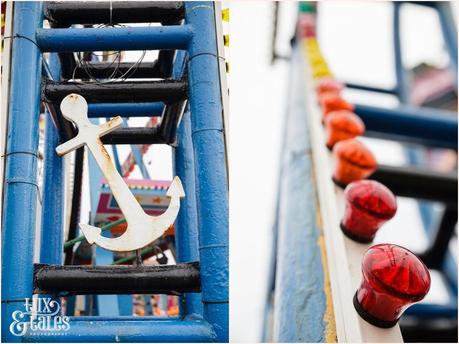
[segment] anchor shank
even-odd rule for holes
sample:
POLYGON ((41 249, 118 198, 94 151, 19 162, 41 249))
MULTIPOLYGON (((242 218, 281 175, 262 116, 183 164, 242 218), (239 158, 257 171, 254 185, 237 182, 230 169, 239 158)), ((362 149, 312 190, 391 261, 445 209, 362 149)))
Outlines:
POLYGON ((108 153, 99 138, 94 139, 96 140, 87 142, 88 147, 92 153, 103 174, 109 185, 113 195, 117 201, 118 205, 126 219, 127 223, 135 223, 138 218, 145 214, 145 213, 121 176, 116 169, 108 153))

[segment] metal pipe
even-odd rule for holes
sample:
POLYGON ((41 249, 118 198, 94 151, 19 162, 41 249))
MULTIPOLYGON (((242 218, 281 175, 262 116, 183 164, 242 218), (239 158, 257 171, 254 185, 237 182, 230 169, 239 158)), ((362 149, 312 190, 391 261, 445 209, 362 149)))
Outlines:
POLYGON ((191 263, 180 263, 176 265, 144 266, 67 266, 36 264, 34 272, 34 293, 56 293, 81 295, 88 294, 177 294, 184 292, 200 292, 200 275, 198 262, 191 263))
POLYGON ((119 28, 115 27, 103 28, 78 28, 56 29, 38 29, 36 35, 36 41, 42 52, 67 52, 117 50, 147 50, 170 49, 186 49, 193 35, 191 27, 187 25, 172 25, 172 26, 138 27, 125 27, 119 28))
POLYGON ((112 132, 107 134, 100 139, 105 144, 166 144, 165 140, 160 134, 158 127, 129 127, 125 128, 121 128, 117 129, 112 132))
POLYGON ((41 60, 40 51, 33 42, 36 29, 42 26, 42 2, 38 1, 30 2, 21 1, 14 3, 14 12, 12 56, 9 103, 9 111, 5 165, 5 177, 2 238, 2 342, 16 342, 21 341, 21 337, 14 336, 9 329, 14 311, 19 310, 23 311, 24 298, 32 298, 32 282, 36 216, 36 205, 38 193, 37 176, 38 142, 39 133, 38 126, 38 118, 40 106, 40 94, 41 60))
MULTIPOLYGON (((191 123, 188 105, 177 130, 177 145, 173 152, 173 165, 175 173, 181 180, 185 191, 186 197, 182 200, 181 209, 177 217, 175 227, 176 258, 178 262, 199 261, 199 236, 197 219, 194 156, 192 139, 191 134, 191 123)), ((182 296, 184 301, 180 310, 182 316, 196 314, 202 317, 203 311, 203 307, 200 294, 191 293, 182 296)), ((174 78, 181 78, 185 71, 187 62, 186 53, 178 50, 172 73, 174 78)))
POLYGON ((396 77, 396 88, 395 86, 396 94, 402 104, 409 103, 408 82, 407 75, 403 64, 402 49, 400 35, 400 24, 401 16, 400 11, 402 3, 396 1, 392 3, 393 9, 393 36, 394 58, 396 77))
POLYGON ((408 167, 396 166, 380 165, 376 171, 369 178, 380 182, 387 186, 394 193, 399 196, 438 201, 453 205, 457 205, 457 187, 458 183, 457 174, 452 174, 438 173, 431 171, 427 171, 424 169, 408 167))
POLYGON ((139 64, 128 62, 117 63, 115 62, 105 62, 93 63, 84 68, 81 66, 76 67, 73 77, 76 79, 87 79, 91 76, 100 79, 105 79, 112 75, 116 78, 129 72, 126 78, 164 78, 163 74, 159 69, 157 60, 153 62, 143 62, 139 64))
POLYGON ((67 27, 73 24, 90 24, 113 23, 139 23, 162 22, 174 22, 183 19, 184 15, 184 9, 183 2, 177 1, 150 1, 146 2, 142 1, 117 1, 111 2, 107 1, 89 2, 81 6, 81 4, 69 2, 47 2, 44 11, 45 16, 54 27, 67 27))
POLYGON ((190 91, 191 129, 195 161, 195 173, 197 209, 200 239, 200 253, 202 289, 202 301, 204 305, 204 317, 213 327, 217 336, 216 341, 227 342, 229 322, 228 309, 229 288, 228 245, 228 189, 225 158, 222 111, 217 50, 216 41, 214 4, 210 2, 191 2, 185 2, 186 21, 198 34, 194 35, 189 47, 189 79, 190 91))
POLYGON ((172 145, 175 144, 176 140, 177 127, 181 118, 186 104, 186 100, 168 105, 166 105, 159 128, 160 137, 164 139, 164 143, 172 145))
POLYGON ((110 103, 125 102, 130 103, 163 101, 167 103, 175 102, 187 98, 187 85, 186 81, 174 81, 170 80, 166 81, 130 82, 117 82, 101 84, 99 83, 91 83, 83 84, 72 82, 56 82, 48 80, 43 84, 43 97, 47 102, 60 103, 64 97, 71 93, 76 93, 84 97, 88 103, 95 103, 112 102, 110 103))
MULTIPOLYGON (((63 159, 57 155, 55 148, 59 143, 59 134, 51 119, 51 115, 46 110, 45 127, 44 160, 42 209, 40 252, 40 262, 46 264, 62 264, 63 252, 64 220, 64 172, 63 159)), ((50 54, 49 61, 49 65, 54 78, 59 80, 60 71, 59 60, 57 54, 50 54)))
POLYGON ((393 139, 437 147, 451 148, 457 150, 458 132, 457 134, 458 122, 457 115, 452 112, 430 109, 429 110, 408 106, 403 106, 393 109, 376 107, 364 105, 355 105, 355 113, 362 118, 366 127, 365 136, 376 137, 387 139, 393 139))
POLYGON ((454 75, 453 79, 457 88, 458 62, 457 26, 454 19, 452 5, 448 2, 435 2, 435 7, 438 13, 443 36, 446 48, 448 52, 450 60, 451 69, 454 75))
POLYGON ((26 342, 40 342, 46 339, 46 342, 56 342, 61 343, 64 337, 66 342, 105 342, 112 343, 117 342, 152 343, 157 342, 161 343, 172 342, 215 342, 215 334, 211 327, 206 321, 193 319, 181 319, 141 317, 130 317, 126 316, 122 318, 96 317, 69 317, 69 329, 65 332, 65 336, 43 336, 42 332, 28 332, 24 338, 26 342))
POLYGON ((355 89, 360 90, 379 93, 395 95, 397 94, 397 90, 395 89, 387 89, 371 86, 358 84, 350 83, 346 83, 346 87, 355 89))
POLYGON ((420 257, 429 268, 440 270, 443 264, 445 258, 448 253, 449 245, 451 239, 454 234, 458 216, 457 205, 446 205, 442 218, 434 237, 433 236, 433 241, 428 249, 420 257))
POLYGON ((156 102, 154 103, 92 103, 88 104, 88 118, 102 118, 118 116, 125 117, 146 117, 161 116, 164 108, 164 102, 156 102))

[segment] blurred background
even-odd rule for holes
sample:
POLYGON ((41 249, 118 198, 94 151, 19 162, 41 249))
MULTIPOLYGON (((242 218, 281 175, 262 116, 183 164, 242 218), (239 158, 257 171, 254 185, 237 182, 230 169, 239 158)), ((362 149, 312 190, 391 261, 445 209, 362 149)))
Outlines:
MULTIPOLYGON (((231 340, 239 342, 259 341, 263 339, 264 327, 272 268, 276 210, 281 153, 287 103, 291 46, 290 42, 294 34, 298 11, 298 2, 239 2, 230 2, 231 18, 230 128, 231 132, 230 159, 231 192, 230 197, 230 265, 231 269, 230 316, 231 340), (275 25, 277 29, 276 40, 272 39, 275 25), (277 5, 277 24, 274 14, 277 5)), ((321 51, 337 79, 347 83, 369 85, 377 88, 388 89, 395 87, 396 81, 393 41, 393 3, 386 1, 371 2, 357 1, 327 1, 318 3, 317 34, 321 51)), ((411 87, 407 99, 408 103, 457 112, 457 77, 451 71, 449 54, 443 38, 439 17, 436 11, 428 6, 404 3, 400 10, 400 35, 404 67, 411 87)), ((406 247, 418 254, 427 249, 446 212, 443 204, 432 202, 418 202, 414 199, 398 197, 398 213, 376 237, 375 242, 392 242, 406 247)), ((405 145, 392 141, 364 138, 363 140, 374 153, 378 162, 388 165, 420 165, 434 171, 457 174, 457 152, 449 149, 424 149, 413 145, 408 153, 405 145)), ((442 322, 445 338, 436 334, 437 341, 446 340, 457 341, 457 280, 455 294, 441 272, 431 269, 432 287, 425 302, 441 305, 453 305, 456 315, 442 322)), ((391 108, 399 106, 400 100, 394 95, 357 90, 347 87, 343 96, 350 102, 391 108)), ((457 207, 456 203, 453 235, 449 245, 452 258, 457 263, 457 207)), ((451 13, 456 23, 457 4, 451 1, 451 13)), ((404 340, 409 341, 411 332, 407 331, 404 340)))

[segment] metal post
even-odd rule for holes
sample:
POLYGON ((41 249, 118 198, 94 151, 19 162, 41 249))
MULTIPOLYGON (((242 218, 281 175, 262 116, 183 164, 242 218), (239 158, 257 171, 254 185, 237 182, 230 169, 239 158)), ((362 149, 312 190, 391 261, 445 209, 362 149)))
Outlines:
POLYGON ((13 336, 9 329, 12 319, 12 313, 16 310, 23 310, 24 299, 32 297, 32 288, 34 245, 34 234, 36 222, 36 205, 38 192, 37 179, 38 136, 38 120, 40 97, 41 60, 39 48, 34 44, 36 29, 42 26, 42 9, 43 3, 38 1, 32 2, 19 1, 15 3, 13 33, 15 37, 13 41, 10 98, 10 107, 6 156, 4 200, 4 223, 2 241, 2 342, 16 342, 21 341, 21 337, 13 336))
MULTIPOLYGON (((178 262, 186 262, 199 261, 199 240, 196 201, 194 154, 191 133, 191 125, 189 108, 187 108, 184 113, 180 124, 177 130, 177 146, 173 151, 173 161, 175 173, 182 181, 186 196, 182 201, 181 210, 177 216, 175 233, 176 253, 178 262)), ((184 295, 180 309, 182 316, 198 315, 202 316, 203 310, 201 294, 193 293, 189 293, 184 295)), ((179 79, 183 74, 186 62, 186 53, 183 51, 177 51, 176 57, 172 73, 174 78, 179 79)))
POLYGON ((396 92, 399 98, 401 103, 408 103, 409 96, 408 93, 408 83, 406 75, 403 64, 402 51, 400 36, 400 11, 402 3, 395 1, 391 4, 393 4, 393 35, 394 53, 396 77, 396 92))
POLYGON ((454 80, 457 88, 457 80, 458 68, 457 64, 458 56, 457 33, 457 27, 454 19, 452 14, 453 10, 450 2, 446 1, 442 2, 435 2, 436 7, 439 17, 443 36, 445 43, 450 59, 451 69, 454 75, 454 80))
POLYGON ((212 2, 190 2, 185 3, 186 12, 185 16, 187 24, 191 24, 195 32, 189 46, 189 77, 191 121, 191 132, 194 150, 198 224, 200 237, 200 251, 202 294, 202 301, 204 305, 204 317, 212 325, 217 337, 216 341, 228 342, 228 305, 229 289, 228 282, 229 278, 228 257, 228 189, 225 158, 225 151, 222 114, 222 103, 220 91, 218 59, 216 42, 214 6, 212 2))
MULTIPOLYGON (((59 133, 52 121, 51 114, 46 111, 45 143, 44 162, 42 209, 41 232, 40 262, 44 264, 62 264, 63 254, 64 191, 64 174, 63 159, 56 154, 55 148, 59 143, 59 133)), ((60 71, 58 55, 54 53, 50 55, 49 65, 54 79, 59 81, 60 71)))

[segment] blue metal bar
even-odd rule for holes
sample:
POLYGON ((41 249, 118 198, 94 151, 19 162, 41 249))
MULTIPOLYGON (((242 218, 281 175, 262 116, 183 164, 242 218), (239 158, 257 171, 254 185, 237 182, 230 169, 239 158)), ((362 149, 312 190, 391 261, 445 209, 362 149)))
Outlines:
POLYGON ((200 320, 158 319, 153 319, 150 317, 124 317, 120 318, 94 317, 70 317, 69 322, 70 325, 68 331, 65 331, 65 335, 57 336, 47 336, 40 332, 37 335, 29 331, 23 338, 25 342, 61 342, 64 340, 68 342, 151 342, 213 342, 215 337, 212 327, 205 321, 200 320))
POLYGON ((188 25, 180 25, 176 26, 136 27, 128 27, 118 28, 114 27, 106 28, 92 28, 44 29, 37 30, 36 37, 36 41, 42 52, 67 52, 90 51, 117 50, 146 50, 169 49, 186 49, 189 42, 193 36, 191 27, 188 25))
MULTIPOLYGON (((97 298, 97 307, 99 316, 116 316, 120 315, 119 310, 118 295, 94 295, 95 298, 97 298)), ((95 251, 95 266, 105 266, 110 265, 114 262, 113 256, 113 252, 104 249, 96 246, 95 251)))
POLYGON ((402 50, 400 35, 400 20, 401 15, 400 11, 402 3, 395 1, 392 2, 393 6, 393 36, 394 54, 396 78, 396 85, 395 89, 401 103, 408 103, 409 98, 408 87, 408 82, 406 72, 403 65, 402 50))
POLYGON ((457 29, 452 13, 453 10, 450 2, 447 1, 443 2, 435 2, 435 7, 438 13, 443 36, 445 43, 450 59, 450 63, 452 71, 454 74, 454 81, 457 88, 458 62, 457 29))
POLYGON ((371 86, 358 84, 350 83, 346 83, 346 87, 364 91, 375 92, 379 93, 395 95, 397 94, 397 90, 395 89, 387 89, 371 86))
POLYGON ((222 109, 216 40, 214 4, 210 2, 191 2, 185 2, 186 15, 185 19, 188 25, 192 25, 195 33, 189 47, 189 77, 191 121, 191 130, 194 150, 197 210, 200 239, 200 259, 201 265, 202 299, 204 306, 204 318, 211 324, 217 335, 216 341, 228 342, 229 312, 228 305, 229 299, 228 234, 228 190, 223 130, 222 109))
POLYGON ((401 106, 394 109, 374 107, 365 105, 355 105, 355 113, 360 116, 366 125, 366 131, 365 135, 387 139, 395 139, 439 147, 457 149, 458 132, 457 134, 458 122, 457 116, 451 112, 429 109, 430 110, 406 106, 401 106))
POLYGON ((100 103, 88 104, 88 117, 90 118, 113 117, 118 115, 122 117, 144 117, 161 116, 164 108, 164 103, 160 102, 156 102, 154 103, 100 103))
MULTIPOLYGON (((55 149, 59 142, 59 133, 54 125, 50 114, 46 110, 45 127, 43 188, 40 250, 40 262, 46 264, 62 264, 63 257, 64 215, 64 172, 63 159, 57 155, 55 149)), ((49 61, 50 71, 54 80, 59 80, 60 76, 60 64, 57 54, 50 54, 49 61)))
POLYGON ((113 153, 115 166, 118 172, 122 175, 122 168, 119 157, 118 150, 116 145, 112 145, 112 151, 113 153))
POLYGON ((13 336, 9 329, 12 319, 12 313, 17 310, 23 311, 24 299, 32 296, 33 274, 34 238, 36 223, 36 203, 38 194, 37 175, 38 143, 38 118, 40 102, 41 57, 38 48, 32 43, 37 28, 42 26, 43 15, 42 10, 43 3, 38 1, 30 2, 14 2, 13 36, 20 36, 13 39, 12 56, 9 103, 9 112, 7 137, 3 218, 4 222, 2 234, 2 342, 21 342, 21 337, 13 336))
POLYGON ((143 157, 139 145, 130 145, 133 156, 136 163, 140 170, 143 179, 151 179, 148 171, 143 161, 143 157))
MULTIPOLYGON (((191 124, 189 108, 188 105, 179 125, 177 132, 178 142, 177 146, 173 151, 173 167, 176 175, 181 179, 186 196, 182 201, 181 209, 177 217, 176 224, 175 238, 176 248, 176 257, 178 262, 186 262, 199 261, 199 240, 196 201, 194 154, 191 133, 191 124)), ((200 293, 186 293, 183 298, 185 302, 181 304, 180 310, 182 316, 194 314, 202 316, 203 312, 203 308, 200 293)), ((183 51, 178 51, 175 58, 172 74, 175 79, 180 78, 183 74, 186 63, 186 53, 183 51)))

